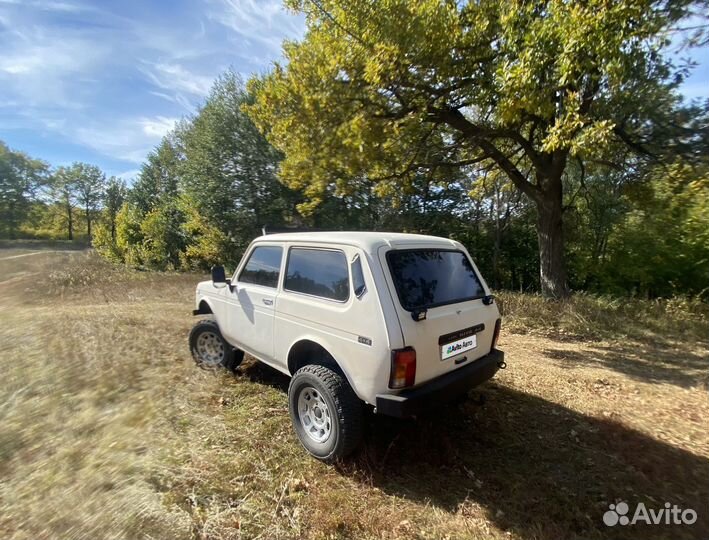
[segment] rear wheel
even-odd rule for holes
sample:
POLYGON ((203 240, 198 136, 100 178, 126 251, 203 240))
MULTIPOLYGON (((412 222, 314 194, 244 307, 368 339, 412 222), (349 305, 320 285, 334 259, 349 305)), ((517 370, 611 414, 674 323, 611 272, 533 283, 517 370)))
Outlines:
POLYGON ((291 380, 288 391, 290 416, 297 435, 301 443, 310 454, 324 462, 332 462, 349 454, 360 444, 362 436, 362 404, 344 377, 338 373, 324 366, 309 365, 298 370, 291 380))
POLYGON ((233 371, 242 362, 244 354, 243 351, 234 348, 225 341, 216 322, 210 319, 198 321, 192 329, 189 336, 189 342, 191 353, 197 365, 205 369, 214 369, 220 367, 224 367, 233 371))

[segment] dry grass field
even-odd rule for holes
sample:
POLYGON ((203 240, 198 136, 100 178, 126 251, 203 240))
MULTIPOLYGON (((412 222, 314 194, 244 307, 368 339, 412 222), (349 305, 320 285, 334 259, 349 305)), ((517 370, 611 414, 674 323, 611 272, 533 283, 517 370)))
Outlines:
POLYGON ((533 296, 504 295, 505 327, 500 346, 506 351, 508 367, 459 407, 442 410, 413 422, 369 417, 365 445, 351 460, 329 467, 306 456, 292 432, 286 402, 287 378, 248 359, 236 374, 205 372, 194 367, 187 349, 194 285, 201 276, 134 272, 109 266, 90 253, 1 249, 0 266, 0 537, 21 539, 196 538, 558 539, 563 538, 707 538, 709 534, 709 316, 703 307, 687 302, 625 302, 580 296, 563 306, 533 296), (666 502, 696 510, 700 518, 694 526, 646 525, 606 527, 601 519, 609 504, 622 501, 658 509, 666 502))

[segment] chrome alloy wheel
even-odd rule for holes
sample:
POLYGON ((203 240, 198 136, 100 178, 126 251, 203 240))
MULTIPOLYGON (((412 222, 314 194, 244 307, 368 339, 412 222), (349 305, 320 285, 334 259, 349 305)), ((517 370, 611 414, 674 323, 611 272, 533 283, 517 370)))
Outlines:
POLYGON ((223 342, 215 332, 201 332, 197 338, 196 347, 199 357, 204 365, 216 367, 223 362, 225 355, 225 351, 223 342))
POLYGON ((323 443, 329 438, 331 431, 332 425, 329 408, 321 393, 313 387, 308 386, 303 388, 300 392, 298 398, 298 416, 305 432, 311 439, 318 443, 323 443))

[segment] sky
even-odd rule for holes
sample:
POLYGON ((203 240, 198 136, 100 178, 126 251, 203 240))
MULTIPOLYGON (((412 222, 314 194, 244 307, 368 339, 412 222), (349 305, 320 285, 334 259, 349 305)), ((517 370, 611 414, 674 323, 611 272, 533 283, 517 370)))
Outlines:
POLYGON ((275 0, 131 0, 109 1, 63 0, 0 0, 0 138, 12 148, 44 160, 55 166, 83 161, 98 165, 108 174, 130 179, 135 175, 147 154, 174 125, 175 121, 195 111, 205 98, 215 77, 230 67, 247 78, 252 73, 266 71, 274 60, 281 60, 281 43, 284 38, 295 39, 302 37, 305 26, 304 18, 287 11, 275 0))
MULTIPOLYGON (((302 38, 305 27, 304 17, 286 11, 278 0, 125 0, 116 1, 58 0, 0 0, 0 138, 11 147, 58 166, 81 160, 100 166, 107 174, 133 179, 147 154, 180 118, 193 113, 205 98, 215 77, 230 67, 247 79, 250 74, 266 72, 274 61, 281 59, 281 40, 302 38)), ((687 98, 709 98, 709 47, 690 54, 698 66, 681 89, 687 98)))

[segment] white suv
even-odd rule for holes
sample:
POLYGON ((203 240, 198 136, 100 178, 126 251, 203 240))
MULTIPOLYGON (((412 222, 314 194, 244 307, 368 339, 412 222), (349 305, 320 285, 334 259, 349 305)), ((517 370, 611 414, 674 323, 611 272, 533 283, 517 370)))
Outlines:
POLYGON ((401 417, 413 416, 425 408, 456 398, 505 367, 503 353, 495 348, 501 321, 494 299, 465 248, 453 240, 423 235, 363 232, 314 232, 267 235, 254 239, 231 279, 226 278, 223 266, 212 268, 212 279, 197 286, 195 315, 212 315, 196 324, 189 336, 191 352, 199 365, 235 368, 247 353, 291 377, 288 394, 290 416, 300 441, 309 453, 326 462, 348 455, 360 443, 364 404, 374 407, 375 413, 401 417))

